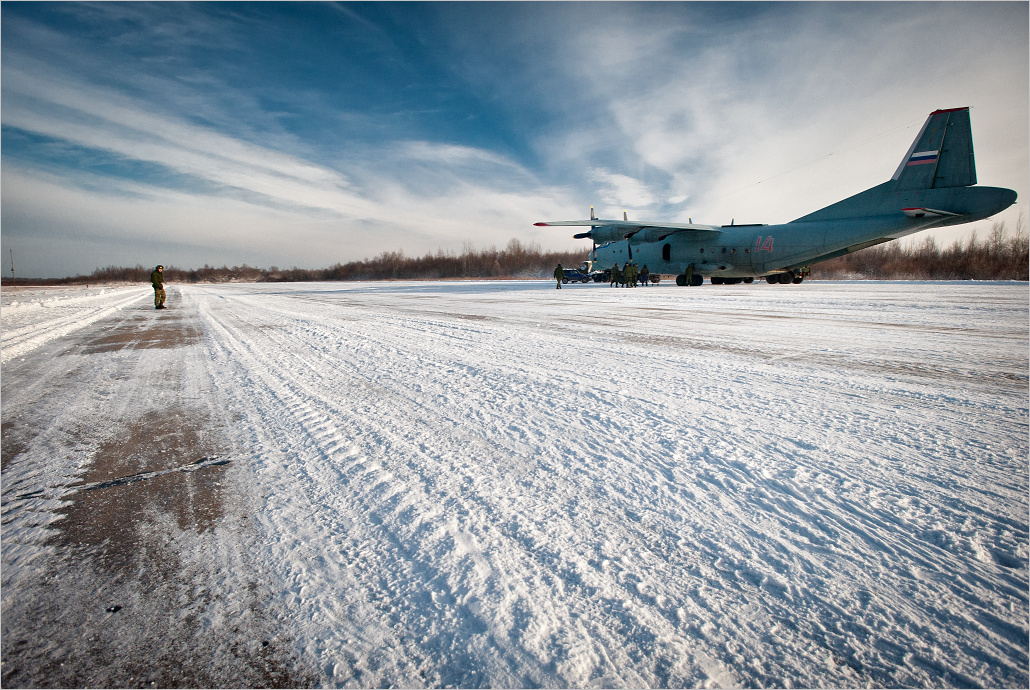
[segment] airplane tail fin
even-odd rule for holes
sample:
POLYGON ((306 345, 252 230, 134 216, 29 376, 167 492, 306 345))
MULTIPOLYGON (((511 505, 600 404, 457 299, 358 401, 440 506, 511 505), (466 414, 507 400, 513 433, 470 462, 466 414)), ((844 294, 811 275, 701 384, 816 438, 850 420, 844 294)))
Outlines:
POLYGON ((969 112, 967 108, 934 111, 930 115, 892 178, 897 184, 896 191, 969 186, 976 184, 976 175, 969 112))
POLYGON ((884 206, 887 195, 902 192, 973 186, 977 183, 975 167, 969 107, 937 111, 930 114, 890 180, 860 193, 797 219, 791 222, 834 220, 898 212, 903 212, 914 217, 925 217, 928 212, 941 216, 941 211, 915 207, 918 200, 914 198, 905 200, 907 208, 884 206), (874 203, 873 198, 878 198, 884 203, 874 203))

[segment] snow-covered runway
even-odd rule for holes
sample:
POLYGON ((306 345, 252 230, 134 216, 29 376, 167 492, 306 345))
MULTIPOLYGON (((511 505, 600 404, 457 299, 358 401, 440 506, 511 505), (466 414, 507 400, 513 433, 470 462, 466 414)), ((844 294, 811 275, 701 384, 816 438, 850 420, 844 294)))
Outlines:
MULTIPOLYGON (((268 665, 292 682, 336 686, 1026 686, 1028 681, 1028 292, 1026 284, 821 283, 621 289, 528 282, 170 286, 170 311, 147 310, 149 289, 93 291, 73 305, 32 306, 31 295, 3 294, 3 609, 5 682, 40 681, 55 653, 79 657, 74 640, 58 651, 14 642, 48 630, 36 612, 56 606, 39 581, 72 553, 60 534, 86 493, 68 485, 105 479, 94 469, 133 420, 172 415, 191 430, 164 433, 168 469, 216 456, 231 462, 182 475, 194 516, 156 500, 136 517, 135 544, 174 543, 158 604, 97 565, 61 586, 65 599, 83 582, 125 600, 124 609, 81 622, 84 629, 131 619, 133 608, 185 612, 168 625, 211 653, 212 680, 231 678, 235 667, 268 665)), ((154 471, 156 452, 141 441, 132 447, 141 471, 154 471)), ((110 647, 132 651, 129 636, 105 632, 110 647)), ((150 480, 88 492, 112 496, 150 480)))

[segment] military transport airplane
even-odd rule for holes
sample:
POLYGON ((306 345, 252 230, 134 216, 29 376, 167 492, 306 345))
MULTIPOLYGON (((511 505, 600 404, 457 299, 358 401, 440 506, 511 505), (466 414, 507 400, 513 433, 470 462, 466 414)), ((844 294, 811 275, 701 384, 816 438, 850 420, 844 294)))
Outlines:
POLYGON ((589 263, 598 270, 629 261, 648 266, 652 273, 677 274, 677 285, 701 285, 705 276, 715 283, 736 283, 764 276, 769 283, 801 283, 810 265, 924 230, 979 221, 1003 210, 1016 202, 1016 192, 1006 188, 977 187, 969 111, 969 107, 932 112, 890 180, 783 225, 712 225, 633 221, 597 219, 591 209, 591 220, 540 222, 536 226, 591 226, 591 230, 573 236, 594 241, 589 263))

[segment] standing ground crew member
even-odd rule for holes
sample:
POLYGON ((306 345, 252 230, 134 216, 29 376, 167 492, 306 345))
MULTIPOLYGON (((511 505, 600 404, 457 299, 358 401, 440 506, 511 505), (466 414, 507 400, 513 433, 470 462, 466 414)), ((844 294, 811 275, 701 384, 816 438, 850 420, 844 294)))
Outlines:
POLYGON ((165 309, 164 304, 166 297, 165 291, 163 285, 163 265, 157 265, 151 276, 151 280, 155 293, 155 309, 165 309))
POLYGON ((562 282, 564 278, 564 272, 561 264, 559 263, 554 271, 554 277, 557 282, 556 289, 561 289, 562 282))
POLYGON ((630 262, 626 264, 623 273, 626 287, 637 287, 637 267, 635 263, 630 262))

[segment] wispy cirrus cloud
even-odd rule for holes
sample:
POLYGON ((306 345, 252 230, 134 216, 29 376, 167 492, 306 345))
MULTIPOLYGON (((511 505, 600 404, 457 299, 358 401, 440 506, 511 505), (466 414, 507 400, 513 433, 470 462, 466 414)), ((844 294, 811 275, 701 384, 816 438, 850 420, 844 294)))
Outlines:
POLYGON ((26 156, 5 148, 3 188, 5 236, 23 242, 48 227, 50 252, 68 243, 120 241, 112 253, 138 252, 159 238, 175 238, 183 245, 179 255, 230 262, 323 265, 400 247, 412 253, 460 247, 468 241, 481 245, 504 243, 510 238, 549 239, 539 231, 524 232, 527 217, 549 216, 568 203, 540 186, 530 171, 502 154, 473 146, 409 139, 410 130, 394 131, 395 140, 357 141, 335 152, 317 151, 319 160, 312 160, 316 145, 275 131, 269 138, 274 147, 248 140, 266 137, 248 128, 229 134, 181 112, 163 110, 154 101, 141 101, 129 93, 84 81, 62 69, 9 51, 5 53, 3 123, 10 142, 13 132, 36 138, 26 156), (64 155, 38 156, 41 140, 64 155), (112 169, 126 170, 129 177, 110 174, 112 169))
MULTIPOLYGON (((993 183, 1019 187, 1026 162, 1027 39, 1026 7, 1007 3, 784 3, 656 3, 628 10, 618 4, 550 8, 523 52, 536 60, 520 55, 508 36, 465 32, 457 45, 472 54, 488 43, 501 53, 496 62, 469 67, 470 78, 485 86, 508 90, 501 66, 517 64, 521 75, 511 87, 533 113, 540 102, 553 106, 550 118, 542 118, 530 136, 543 168, 566 179, 581 175, 576 189, 586 202, 609 203, 625 190, 615 209, 645 200, 650 216, 669 220, 688 216, 726 223, 734 216, 765 222, 787 221, 889 177, 928 112, 941 107, 973 106, 979 159, 1010 159, 1006 174, 993 183)), ((504 18, 511 35, 520 35, 518 18, 504 18)))
POLYGON ((981 181, 1026 190, 1027 44, 1026 7, 1015 3, 977 4, 763 3, 203 4, 32 4, 3 6, 3 242, 51 241, 52 256, 75 244, 63 266, 78 266, 92 237, 97 252, 129 264, 160 237, 185 266, 219 261, 314 266, 400 248, 413 253, 519 239, 558 248, 577 246, 566 234, 533 228, 533 221, 583 215, 593 203, 603 215, 627 208, 638 218, 773 222, 791 219, 888 176, 929 110, 971 104, 981 181), (941 40, 958 31, 966 41, 941 40))
POLYGON ((107 89, 93 87, 87 90, 50 73, 42 85, 37 76, 16 68, 4 70, 4 125, 17 129, 63 140, 82 147, 129 159, 148 162, 231 189, 264 197, 268 202, 331 210, 347 215, 361 215, 375 210, 348 190, 349 184, 342 174, 300 159, 237 139, 174 117, 152 112, 146 106, 107 89))
POLYGON ((585 139, 579 131, 553 132, 545 145, 555 145, 561 158, 579 151, 578 166, 608 174, 594 176, 604 197, 611 175, 625 175, 651 191, 658 214, 667 218, 708 217, 713 222, 728 222, 733 215, 763 222, 786 221, 886 179, 929 112, 937 108, 972 105, 980 157, 1007 156, 1012 144, 1021 152, 1005 177, 1007 186, 1021 185, 1019 170, 1026 165, 1027 65, 1026 8, 1005 4, 972 5, 953 3, 751 5, 739 16, 729 16, 733 6, 688 5, 660 4, 649 12, 634 13, 606 31, 606 41, 580 34, 574 61, 563 65, 568 75, 574 74, 591 95, 601 136, 585 139))

